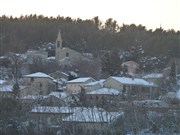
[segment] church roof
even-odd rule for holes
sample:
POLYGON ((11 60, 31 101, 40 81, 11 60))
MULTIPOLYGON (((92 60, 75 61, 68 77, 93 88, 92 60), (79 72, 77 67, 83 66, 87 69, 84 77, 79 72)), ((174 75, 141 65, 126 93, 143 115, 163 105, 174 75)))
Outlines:
POLYGON ((61 34, 60 30, 59 30, 57 38, 58 40, 62 40, 61 35, 61 34))

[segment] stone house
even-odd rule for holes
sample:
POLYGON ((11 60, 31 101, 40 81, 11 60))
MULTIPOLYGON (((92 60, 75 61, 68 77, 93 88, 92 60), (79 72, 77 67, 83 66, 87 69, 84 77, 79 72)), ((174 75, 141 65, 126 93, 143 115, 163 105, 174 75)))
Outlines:
POLYGON ((15 98, 15 94, 13 92, 13 87, 14 83, 13 82, 9 82, 2 80, 0 80, 0 97, 3 98, 15 98))
POLYGON ((29 86, 26 86, 22 87, 19 91, 19 97, 21 98, 29 96, 29 95, 34 96, 38 96, 40 92, 40 89, 36 89, 35 87, 29 86))
POLYGON ((59 91, 59 90, 62 91, 64 86, 65 86, 67 81, 68 81, 69 77, 69 75, 63 72, 57 71, 52 73, 51 73, 48 75, 54 78, 53 82, 56 84, 56 90, 59 91))
POLYGON ((90 91, 85 94, 87 100, 92 101, 96 101, 94 102, 98 101, 96 102, 103 100, 103 99, 107 100, 111 100, 116 96, 121 95, 121 92, 117 90, 110 88, 103 88, 99 89, 90 91))
POLYGON ((140 67, 141 66, 137 63, 133 61, 128 61, 121 64, 122 67, 126 67, 127 69, 127 71, 129 75, 134 75, 138 70, 139 72, 140 67))
POLYGON ((150 74, 144 75, 142 78, 147 81, 149 82, 153 82, 154 84, 158 84, 163 81, 164 77, 162 73, 152 73, 150 74))
POLYGON ((39 95, 39 91, 36 91, 38 90, 31 88, 33 87, 29 87, 29 90, 28 87, 23 88, 25 89, 22 88, 20 91, 21 94, 19 98, 22 103, 27 103, 35 105, 40 104, 38 105, 45 106, 63 106, 67 104, 68 100, 68 94, 64 92, 52 92, 48 95, 44 96, 43 95, 39 95), (27 94, 24 90, 24 89, 27 90, 27 94), (24 91, 25 94, 24 95, 22 91, 24 91))
POLYGON ((152 83, 146 81, 142 79, 134 78, 118 77, 109 77, 104 83, 104 87, 109 88, 111 88, 122 91, 122 95, 123 94, 129 99, 127 100, 134 99, 151 99, 155 98, 159 96, 159 91, 157 86, 152 83))
POLYGON ((52 131, 56 131, 60 129, 62 121, 63 118, 68 116, 73 113, 72 109, 68 107, 64 107, 44 106, 35 106, 30 112, 29 117, 29 121, 30 125, 32 125, 35 127, 33 128, 36 132, 40 131, 38 132, 52 131))
POLYGON ((111 106, 114 102, 118 102, 117 99, 120 99, 122 94, 123 93, 118 90, 106 88, 100 88, 100 89, 89 91, 85 93, 85 98, 89 105, 92 106, 104 107, 111 106))
POLYGON ((36 106, 30 111, 29 116, 29 125, 34 127, 33 129, 36 131, 41 131, 39 132, 46 131, 52 131, 56 132, 60 130, 62 134, 70 134, 70 132, 73 132, 73 134, 77 133, 80 135, 86 132, 87 131, 94 132, 94 133, 98 131, 104 132, 108 132, 109 130, 112 132, 116 133, 118 132, 123 133, 124 131, 124 113, 122 112, 108 112, 101 108, 81 107, 62 107, 42 106, 36 106))
POLYGON ((76 109, 74 113, 62 119, 63 134, 68 134, 73 133, 74 135, 79 134, 77 135, 92 134, 100 134, 98 133, 105 134, 111 133, 116 134, 123 134, 124 132, 124 113, 122 112, 108 112, 101 108, 90 108, 81 107, 83 108, 76 109))
POLYGON ((82 78, 78 78, 67 82, 66 85, 66 89, 71 92, 75 93, 80 92, 84 85, 90 83, 97 81, 91 77, 84 77, 82 78))
POLYGON ((69 75, 63 72, 57 71, 52 73, 51 73, 48 75, 54 78, 54 79, 58 79, 62 78, 66 80, 68 80, 69 76, 69 75))
POLYGON ((53 81, 55 79, 44 73, 38 72, 36 73, 31 74, 27 75, 24 75, 23 77, 24 81, 24 85, 26 86, 30 86, 35 88, 36 89, 40 90, 39 94, 42 95, 48 95, 51 91, 55 90, 55 85, 53 81))
POLYGON ((98 81, 94 81, 96 82, 91 82, 87 84, 83 85, 84 89, 87 91, 96 90, 102 88, 102 84, 98 81))

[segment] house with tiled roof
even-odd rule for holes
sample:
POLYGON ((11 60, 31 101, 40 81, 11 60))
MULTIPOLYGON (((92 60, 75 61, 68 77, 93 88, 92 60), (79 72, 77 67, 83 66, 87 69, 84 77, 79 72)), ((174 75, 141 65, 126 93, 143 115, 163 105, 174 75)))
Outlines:
POLYGON ((13 98, 15 97, 15 94, 13 92, 13 88, 14 82, 10 81, 9 82, 4 80, 0 80, 0 97, 4 97, 13 98))
POLYGON ((96 90, 102 88, 102 85, 100 81, 94 81, 96 82, 91 82, 87 84, 86 84, 83 86, 85 90, 89 91, 94 90, 96 90))
POLYGON ((79 92, 80 92, 84 85, 88 84, 89 83, 95 82, 96 80, 91 77, 83 77, 81 78, 74 79, 72 80, 67 82, 66 85, 67 90, 71 92, 76 92, 74 93, 79 92))
POLYGON ((48 95, 51 91, 55 90, 55 83, 52 81, 55 79, 50 76, 44 73, 40 72, 36 72, 36 73, 25 75, 23 77, 24 81, 24 85, 26 86, 30 86, 35 88, 41 91, 38 93, 41 95, 48 95))
POLYGON ((142 77, 143 79, 149 82, 152 82, 156 84, 160 83, 162 80, 163 82, 164 76, 162 73, 150 73, 152 74, 147 74, 142 77))
POLYGON ((127 61, 125 62, 124 62, 120 65, 124 68, 127 68, 127 72, 129 75, 133 75, 137 73, 140 69, 140 65, 137 63, 133 61, 127 61))
POLYGON ((69 76, 69 75, 63 72, 57 71, 54 72, 49 74, 49 76, 53 77, 54 79, 58 79, 62 78, 68 80, 69 76))
POLYGON ((115 134, 123 134, 124 132, 124 112, 108 112, 101 108, 95 108, 87 107, 89 108, 82 107, 77 109, 76 108, 72 114, 62 119, 62 126, 63 131, 67 134, 73 133, 74 134, 86 134, 89 132, 91 132, 93 134, 99 133, 104 134, 110 134, 108 133, 115 134))
POLYGON ((159 91, 157 85, 155 85, 152 83, 145 81, 144 79, 134 78, 120 77, 116 77, 112 76, 112 77, 107 78, 104 83, 104 87, 109 88, 111 88, 122 91, 123 94, 127 95, 127 97, 135 99, 152 99, 158 96, 159 95, 159 91))
POLYGON ((102 88, 94 90, 90 91, 87 91, 85 94, 86 100, 90 105, 103 107, 104 106, 111 105, 109 104, 113 102, 113 101, 117 102, 117 99, 120 99, 122 94, 122 92, 121 91, 110 88, 102 88))

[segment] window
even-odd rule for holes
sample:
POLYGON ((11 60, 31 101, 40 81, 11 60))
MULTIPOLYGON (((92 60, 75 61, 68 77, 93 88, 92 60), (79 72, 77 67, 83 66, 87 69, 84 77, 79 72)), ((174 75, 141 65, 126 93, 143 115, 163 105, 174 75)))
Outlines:
POLYGON ((66 57, 69 57, 69 53, 67 51, 66 53, 66 57))
POLYGON ((42 87, 42 83, 40 83, 39 85, 40 89, 42 87))
POLYGON ((126 85, 123 85, 123 90, 126 90, 126 85))
POLYGON ((57 41, 57 46, 59 49, 60 45, 60 41, 57 41))
POLYGON ((122 92, 125 93, 126 93, 126 90, 124 88, 122 92))

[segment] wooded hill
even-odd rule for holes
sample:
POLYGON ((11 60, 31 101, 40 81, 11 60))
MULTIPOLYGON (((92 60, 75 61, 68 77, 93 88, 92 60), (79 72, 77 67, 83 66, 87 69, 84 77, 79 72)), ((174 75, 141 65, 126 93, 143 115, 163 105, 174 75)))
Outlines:
POLYGON ((58 17, 47 17, 40 15, 38 16, 36 15, 22 16, 18 18, 14 17, 8 17, 4 15, 0 17, 0 37, 1 41, 0 44, 1 48, 0 55, 3 55, 7 52, 24 52, 28 49, 41 44, 55 41, 59 28, 61 31, 64 46, 67 46, 80 52, 90 52, 97 55, 99 54, 100 50, 111 50, 116 49, 125 51, 130 50, 132 46, 142 46, 146 55, 149 56, 165 56, 170 59, 175 57, 180 58, 180 31, 168 30, 163 30, 162 28, 158 28, 155 30, 147 30, 145 26, 140 25, 136 26, 135 24, 128 25, 124 24, 121 26, 118 25, 117 21, 110 18, 103 23, 97 16, 93 18, 88 20, 83 20, 79 18, 73 19, 70 17, 56 16, 58 17))

